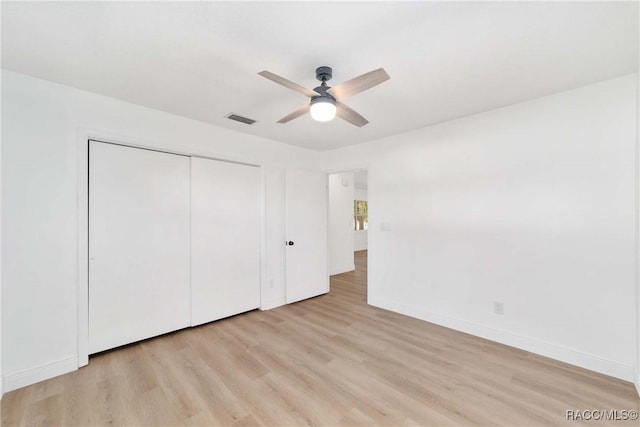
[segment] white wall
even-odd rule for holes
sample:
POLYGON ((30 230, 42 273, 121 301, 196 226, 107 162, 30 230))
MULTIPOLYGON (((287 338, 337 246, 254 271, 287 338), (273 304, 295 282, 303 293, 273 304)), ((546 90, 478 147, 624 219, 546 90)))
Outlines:
POLYGON ((638 350, 635 226, 636 75, 630 75, 370 143, 325 153, 326 170, 346 170, 368 161, 370 214, 369 241, 369 303, 632 381, 638 350), (493 314, 493 301, 504 302, 504 315, 493 314), (390 231, 380 230, 383 223, 390 225, 390 231))
MULTIPOLYGON (((633 367, 639 365, 638 298, 634 271, 638 262, 635 245, 635 176, 636 76, 628 76, 371 143, 322 154, 327 171, 369 168, 369 201, 375 205, 370 217, 369 296, 371 303, 633 381, 633 367), (505 316, 492 314, 492 302, 505 302, 505 316), (380 231, 380 223, 388 221, 391 231, 380 231)), ((5 390, 73 369, 77 366, 76 236, 77 216, 76 156, 78 128, 87 128, 162 148, 265 165, 266 180, 266 269, 262 300, 272 307, 284 303, 284 167, 313 164, 318 155, 307 151, 2 70, 2 249, 1 352, 5 390)))
MULTIPOLYGON (((635 371, 635 387, 640 396, 640 118, 636 120, 636 175, 635 179, 636 185, 636 248, 636 259, 637 263, 636 276, 636 290, 637 310, 636 314, 637 318, 637 328, 636 332, 637 342, 637 353, 635 371)), ((636 93, 636 111, 640 116, 640 72, 637 76, 636 93)), ((640 8, 638 8, 639 20, 640 18, 640 8)))
MULTIPOLYGON (((368 246, 368 230, 354 230, 354 251, 366 250, 368 246)), ((355 188, 355 200, 368 200, 367 190, 365 189, 355 188)))
POLYGON ((354 185, 354 172, 343 172, 329 175, 329 267, 330 275, 351 271, 355 269, 353 249, 354 248, 353 217, 354 185))
POLYGON ((263 165, 266 177, 266 265, 262 293, 263 309, 284 304, 284 203, 283 168, 313 165, 316 153, 206 124, 3 70, 2 75, 2 241, 2 369, 5 391, 75 369, 78 365, 77 311, 77 248, 78 206, 77 158, 78 136, 87 128, 95 135, 107 135, 170 151, 176 151, 263 165))
MULTIPOLYGON (((2 141, 3 139, 0 135, 0 400, 2 399, 3 393, 3 381, 2 358, 2 196, 2 150, 2 141)), ((1 78, 0 80, 0 93, 3 93, 1 78)), ((2 103, 0 103, 0 117, 2 117, 2 103)))
MULTIPOLYGON (((640 117, 636 121, 636 174, 635 178, 636 186, 636 248, 636 253, 637 267, 636 271, 637 311, 636 313, 637 319, 636 323, 637 327, 636 333, 637 341, 637 354, 635 370, 635 387, 640 396, 640 117)), ((636 111, 640 116, 640 73, 637 74, 636 97, 636 111)), ((638 8, 639 17, 640 19, 640 8, 638 8)))

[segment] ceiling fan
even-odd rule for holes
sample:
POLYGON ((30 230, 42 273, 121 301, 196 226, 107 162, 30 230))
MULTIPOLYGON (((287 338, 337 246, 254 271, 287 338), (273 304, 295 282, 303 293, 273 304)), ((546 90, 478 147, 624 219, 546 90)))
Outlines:
POLYGON ((381 68, 369 72, 342 83, 334 87, 329 87, 326 82, 332 78, 332 67, 322 66, 316 69, 316 77, 322 84, 312 90, 291 81, 268 71, 263 71, 258 74, 274 82, 311 98, 310 103, 298 109, 279 120, 278 123, 286 123, 309 112, 314 120, 324 122, 332 120, 336 116, 356 126, 361 127, 369 123, 365 118, 342 102, 343 100, 373 87, 389 79, 389 75, 381 68))

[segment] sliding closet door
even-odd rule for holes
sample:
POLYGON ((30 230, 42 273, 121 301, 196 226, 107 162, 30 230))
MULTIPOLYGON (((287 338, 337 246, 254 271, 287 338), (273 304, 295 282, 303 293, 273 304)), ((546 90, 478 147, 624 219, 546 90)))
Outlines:
POLYGON ((197 325, 254 309, 259 307, 260 297, 260 170, 256 167, 193 157, 191 167, 191 224, 192 312, 191 325, 197 325))
POLYGON ((93 353, 189 326, 189 214, 190 158, 182 156, 91 141, 90 145, 89 176, 89 351, 93 353))

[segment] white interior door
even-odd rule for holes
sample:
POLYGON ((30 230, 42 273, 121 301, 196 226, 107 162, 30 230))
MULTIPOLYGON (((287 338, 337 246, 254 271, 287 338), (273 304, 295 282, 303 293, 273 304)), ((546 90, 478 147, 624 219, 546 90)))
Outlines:
POLYGON ((327 175, 320 172, 296 170, 286 170, 286 233, 287 237, 286 260, 286 297, 287 303, 294 302, 329 292, 327 232, 327 175))
POLYGON ((189 326, 189 213, 190 161, 188 157, 91 141, 89 155, 89 352, 90 354, 189 326))
POLYGON ((197 325, 258 308, 260 303, 260 169, 256 167, 193 157, 191 168, 191 210, 192 302, 191 325, 197 325))

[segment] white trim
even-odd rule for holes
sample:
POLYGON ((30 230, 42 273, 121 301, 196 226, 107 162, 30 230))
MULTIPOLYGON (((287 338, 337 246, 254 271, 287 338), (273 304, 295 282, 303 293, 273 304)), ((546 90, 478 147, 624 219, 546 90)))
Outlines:
POLYGON ((356 270, 355 269, 355 265, 356 264, 352 263, 350 265, 346 265, 338 268, 333 268, 330 272, 330 276, 331 276, 348 272, 356 270))
POLYGON ((634 382, 634 368, 630 366, 550 343, 518 335, 479 324, 436 313, 426 311, 418 307, 390 301, 384 301, 370 297, 368 303, 374 306, 403 314, 429 322, 517 348, 607 375, 630 382, 634 382))
POLYGON ((4 377, 4 386, 3 391, 7 392, 58 376, 70 372, 75 371, 78 367, 78 356, 72 356, 67 358, 54 362, 13 374, 4 377))
MULTIPOLYGON (((289 226, 289 211, 288 182, 289 178, 288 167, 284 171, 283 183, 284 199, 284 217, 285 225, 284 229, 285 245, 286 245, 289 238, 290 233, 289 226)), ((288 274, 288 252, 285 246, 284 263, 284 278, 285 288, 284 303, 287 304, 291 303, 290 298, 290 286, 288 274)))
POLYGON ((182 147, 163 141, 151 142, 141 138, 118 135, 109 132, 78 128, 75 148, 77 156, 77 213, 78 217, 77 264, 77 285, 78 355, 73 359, 77 365, 73 369, 87 365, 89 360, 88 274, 89 268, 88 262, 89 252, 88 220, 89 212, 88 208, 89 152, 89 141, 92 140, 138 148, 160 151, 192 157, 201 157, 216 160, 244 164, 261 168, 262 190, 260 244, 260 263, 262 272, 260 276, 260 309, 272 308, 269 302, 262 301, 266 296, 266 292, 262 292, 266 271, 266 210, 266 178, 265 167, 259 161, 221 153, 196 150, 185 151, 182 147))
POLYGON ((243 164, 253 166, 260 166, 264 162, 253 158, 235 155, 231 155, 221 152, 204 149, 199 149, 195 150, 191 148, 187 149, 180 145, 170 142, 156 139, 150 140, 142 136, 129 136, 102 130, 89 129, 80 127, 78 130, 78 141, 86 140, 90 139, 112 144, 123 145, 130 147, 146 149, 156 151, 161 151, 173 154, 188 156, 202 157, 210 159, 243 164))
POLYGON ((326 278, 326 293, 330 293, 330 243, 330 191, 329 174, 325 172, 325 190, 326 226, 326 256, 326 266, 325 270, 326 278))
POLYGON ((363 163, 361 161, 357 161, 349 166, 345 166, 336 168, 325 168, 325 172, 329 175, 333 174, 351 172, 366 171, 368 172, 370 167, 370 163, 371 162, 367 161, 363 163))
POLYGON ((192 183, 193 165, 192 158, 189 158, 189 176, 188 180, 189 186, 189 201, 188 205, 189 209, 189 237, 188 235, 189 245, 188 254, 189 260, 189 326, 194 326, 193 313, 193 300, 192 296, 193 290, 192 283, 193 285, 192 276, 193 266, 192 249, 192 183))
POLYGON ((267 237, 266 233, 267 227, 266 209, 267 183, 267 169, 264 165, 260 169, 261 180, 260 215, 260 266, 260 301, 259 310, 266 310, 269 304, 265 300, 269 292, 265 288, 268 282, 266 262, 267 256, 267 237))
POLYGON ((89 255, 88 250, 89 241, 88 228, 88 217, 89 213, 88 202, 88 186, 89 174, 88 167, 89 143, 90 135, 86 130, 78 129, 77 152, 77 221, 78 226, 77 231, 78 244, 77 249, 77 319, 78 345, 77 368, 87 365, 89 352, 88 311, 88 276, 89 268, 88 259, 89 255))
POLYGON ((285 298, 283 297, 279 297, 281 298, 274 298, 264 302, 264 304, 261 304, 260 309, 261 311, 265 311, 273 309, 287 304, 285 298))

